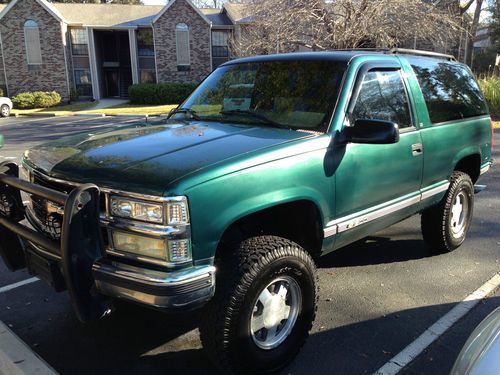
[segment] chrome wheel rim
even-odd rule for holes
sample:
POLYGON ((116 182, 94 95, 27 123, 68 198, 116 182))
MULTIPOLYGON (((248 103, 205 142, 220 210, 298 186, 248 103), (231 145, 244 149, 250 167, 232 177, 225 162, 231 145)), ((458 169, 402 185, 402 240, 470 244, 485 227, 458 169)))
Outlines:
POLYGON ((9 108, 6 106, 2 106, 1 111, 2 114, 5 118, 9 113, 9 108))
POLYGON ((260 348, 266 350, 275 348, 284 342, 291 332, 297 320, 302 302, 302 295, 301 290, 296 280, 289 276, 283 276, 274 280, 265 287, 260 293, 254 305, 252 315, 250 321, 250 329, 252 338, 255 344, 260 348))
POLYGON ((460 191, 455 198, 451 210, 450 224, 452 233, 455 238, 458 238, 462 236, 466 226, 469 208, 469 202, 466 194, 464 191, 460 191))

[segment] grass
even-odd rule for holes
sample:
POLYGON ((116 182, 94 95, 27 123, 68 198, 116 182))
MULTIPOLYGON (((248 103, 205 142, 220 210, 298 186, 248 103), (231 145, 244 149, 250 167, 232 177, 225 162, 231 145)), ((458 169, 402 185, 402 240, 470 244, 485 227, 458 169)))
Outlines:
POLYGON ((76 103, 60 105, 53 107, 48 108, 30 109, 13 109, 10 113, 17 115, 24 115, 43 114, 60 116, 71 115, 77 112, 83 111, 92 107, 98 103, 96 102, 76 102, 76 103))
POLYGON ((492 113, 500 115, 500 76, 492 76, 490 77, 481 79, 478 81, 484 94, 489 106, 490 110, 492 113))
POLYGON ((89 114, 94 114, 117 115, 121 114, 136 115, 153 115, 168 114, 172 109, 177 107, 177 104, 159 105, 135 105, 126 103, 126 104, 113 106, 108 108, 87 111, 83 111, 82 113, 89 114))

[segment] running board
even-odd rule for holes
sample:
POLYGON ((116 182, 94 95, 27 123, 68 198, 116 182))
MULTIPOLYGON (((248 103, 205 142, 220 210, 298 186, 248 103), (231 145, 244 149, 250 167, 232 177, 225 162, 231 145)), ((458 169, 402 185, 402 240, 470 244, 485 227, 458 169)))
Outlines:
POLYGON ((485 185, 474 185, 474 193, 477 194, 481 192, 486 189, 487 186, 485 185))

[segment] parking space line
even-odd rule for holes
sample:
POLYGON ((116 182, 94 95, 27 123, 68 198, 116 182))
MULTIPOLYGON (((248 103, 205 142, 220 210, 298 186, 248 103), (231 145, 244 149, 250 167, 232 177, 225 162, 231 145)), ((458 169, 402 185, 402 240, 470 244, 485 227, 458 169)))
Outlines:
POLYGON ((2 287, 0 287, 0 293, 3 293, 14 289, 34 282, 39 281, 39 279, 35 277, 31 277, 33 278, 28 279, 12 284, 2 287))
POLYGON ((467 314, 474 306, 500 286, 500 274, 498 273, 458 304, 429 328, 414 341, 374 373, 374 375, 395 375, 407 365, 411 362, 437 339, 456 323, 461 318, 467 314))

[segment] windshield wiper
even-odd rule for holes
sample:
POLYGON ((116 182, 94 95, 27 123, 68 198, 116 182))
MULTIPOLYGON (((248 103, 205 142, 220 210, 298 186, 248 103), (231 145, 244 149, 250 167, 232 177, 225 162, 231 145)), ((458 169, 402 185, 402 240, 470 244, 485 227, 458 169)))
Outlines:
POLYGON ((172 110, 171 110, 168 116, 168 120, 169 119, 175 114, 181 113, 190 115, 192 119, 197 120, 197 121, 200 120, 200 117, 198 116, 196 111, 190 108, 176 108, 172 110))
POLYGON ((220 110, 220 114, 225 115, 231 115, 248 116, 264 121, 265 123, 274 127, 286 129, 292 130, 290 129, 292 128, 288 126, 277 122, 271 119, 264 115, 248 110, 225 110, 221 111, 220 110))

